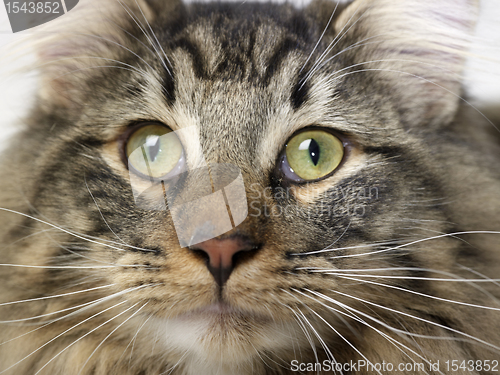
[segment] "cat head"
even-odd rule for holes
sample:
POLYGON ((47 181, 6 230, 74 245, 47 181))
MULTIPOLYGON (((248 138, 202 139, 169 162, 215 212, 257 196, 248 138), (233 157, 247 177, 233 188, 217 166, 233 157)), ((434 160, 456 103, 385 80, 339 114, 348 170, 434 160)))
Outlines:
MULTIPOLYGON (((417 293, 429 293, 429 282, 419 276, 449 271, 463 243, 436 234, 452 232, 459 221, 446 206, 420 203, 448 201, 451 182, 482 168, 471 162, 458 172, 453 166, 466 158, 455 144, 471 132, 456 122, 462 101, 462 71, 476 14, 475 0, 356 0, 346 5, 320 0, 299 11, 289 5, 259 4, 188 4, 147 0, 81 4, 61 21, 65 33, 47 34, 40 40, 41 80, 39 103, 29 119, 29 127, 20 146, 23 155, 24 193, 42 220, 64 228, 36 248, 37 255, 46 265, 89 267, 46 271, 48 276, 38 277, 38 288, 45 290, 57 280, 68 284, 109 285, 110 304, 122 302, 132 319, 115 333, 124 340, 144 325, 139 352, 156 356, 161 352, 174 364, 187 352, 186 368, 207 360, 248 365, 264 352, 274 361, 288 360, 295 347, 306 357, 323 341, 336 344, 345 355, 360 355, 348 344, 353 341, 373 358, 382 355, 358 338, 374 336, 403 319, 403 328, 420 335, 434 326, 396 314, 439 315, 441 309, 417 293), (222 234, 213 230, 200 241, 189 241, 196 234, 224 224, 230 225, 222 234), (215 201, 198 203, 192 211, 185 204, 210 195, 215 201), (227 187, 235 180, 241 188, 233 197, 227 187), (213 177, 217 167, 226 165, 221 177, 213 177), (360 275, 374 275, 376 281, 366 281, 360 275), (179 232, 185 230, 189 234, 183 243, 179 232), (410 304, 405 288, 414 291, 410 304), (235 212, 232 198, 240 204, 235 212), (430 243, 419 240, 435 236, 430 243)), ((432 355, 426 346, 424 357, 432 355)))

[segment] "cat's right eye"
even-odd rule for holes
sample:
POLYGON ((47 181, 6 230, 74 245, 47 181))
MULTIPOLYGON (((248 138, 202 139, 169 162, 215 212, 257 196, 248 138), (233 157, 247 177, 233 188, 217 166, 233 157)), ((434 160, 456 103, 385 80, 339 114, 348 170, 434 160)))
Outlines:
POLYGON ((155 179, 164 179, 177 174, 181 172, 184 167, 185 159, 182 145, 178 137, 172 130, 164 125, 156 123, 148 123, 135 130, 128 138, 125 145, 125 151, 128 162, 129 169, 145 177, 149 177, 155 179))
POLYGON ((344 146, 342 141, 330 132, 320 129, 310 129, 298 133, 291 138, 287 143, 284 155, 282 156, 280 166, 281 171, 286 178, 295 182, 308 182, 317 181, 331 175, 338 168, 342 161, 344 156, 344 146))

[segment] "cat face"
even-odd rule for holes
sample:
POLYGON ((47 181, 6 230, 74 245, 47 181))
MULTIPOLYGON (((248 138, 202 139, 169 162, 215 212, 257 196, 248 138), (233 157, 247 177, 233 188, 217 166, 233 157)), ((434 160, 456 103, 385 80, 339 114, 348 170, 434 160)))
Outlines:
MULTIPOLYGON (((317 2, 301 12, 288 6, 243 4, 182 4, 151 1, 111 5, 93 31, 65 40, 58 37, 42 41, 42 85, 37 106, 19 143, 18 175, 33 218, 20 217, 25 228, 7 231, 3 238, 22 243, 7 255, 13 263, 28 258, 49 268, 16 272, 17 286, 40 296, 85 288, 93 291, 27 310, 43 325, 60 318, 33 341, 32 351, 56 335, 62 352, 42 349, 39 357, 20 362, 19 366, 102 373, 155 373, 178 368, 179 373, 287 373, 291 362, 328 359, 342 363, 354 359, 401 362, 408 356, 426 364, 453 354, 468 359, 481 341, 481 350, 497 350, 498 335, 469 320, 473 313, 498 320, 498 311, 484 309, 490 299, 474 301, 475 285, 435 280, 467 277, 457 264, 479 267, 469 245, 452 237, 455 232, 498 229, 497 223, 482 210, 469 211, 481 197, 451 205, 478 184, 495 182, 494 172, 487 171, 493 156, 478 156, 478 145, 494 156, 496 148, 474 133, 460 117, 470 116, 460 103, 460 77, 468 33, 474 22, 472 2, 389 1, 375 0, 342 5, 317 2), (204 183, 217 186, 216 165, 231 166, 241 178, 244 217, 237 222, 228 192, 222 206, 199 204, 193 212, 171 208, 220 190, 205 192, 204 183), (221 225, 225 208, 230 207, 230 230, 207 236, 207 229, 221 225), (76 308, 78 313, 68 316, 57 312, 76 308), (41 239, 36 233, 48 229, 51 234, 41 239), (185 244, 180 238, 184 230, 189 234, 185 244), (436 343, 435 337, 455 338, 436 343), (72 358, 70 368, 60 360, 72 358), (193 240, 203 231, 203 241, 193 240)), ((235 175, 223 173, 218 185, 227 186, 235 175)), ((498 204, 497 197, 487 196, 492 205, 498 204)))

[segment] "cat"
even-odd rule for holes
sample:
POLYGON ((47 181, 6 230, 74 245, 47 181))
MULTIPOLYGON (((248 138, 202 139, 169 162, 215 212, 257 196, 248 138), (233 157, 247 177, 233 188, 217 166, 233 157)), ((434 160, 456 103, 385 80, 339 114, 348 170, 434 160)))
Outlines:
POLYGON ((81 1, 72 12, 46 25, 34 43, 40 75, 36 103, 2 157, 0 199, 1 284, 0 289, 0 374, 120 375, 197 374, 410 374, 497 374, 500 348, 500 144, 499 129, 468 102, 461 78, 479 6, 474 0, 355 0, 348 2, 317 0, 300 10, 289 4, 253 3, 182 3, 176 0, 81 1))

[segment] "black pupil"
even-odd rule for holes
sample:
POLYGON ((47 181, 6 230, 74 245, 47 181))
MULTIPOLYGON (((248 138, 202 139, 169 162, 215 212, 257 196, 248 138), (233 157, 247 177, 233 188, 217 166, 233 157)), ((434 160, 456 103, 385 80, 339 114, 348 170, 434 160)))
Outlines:
POLYGON ((315 166, 318 164, 320 157, 320 148, 318 143, 313 139, 312 138, 308 148, 310 155, 311 159, 315 166))
POLYGON ((158 136, 157 135, 155 144, 148 147, 148 151, 150 160, 154 162, 156 158, 158 155, 160 148, 160 137, 158 136))

